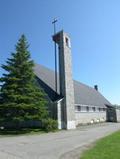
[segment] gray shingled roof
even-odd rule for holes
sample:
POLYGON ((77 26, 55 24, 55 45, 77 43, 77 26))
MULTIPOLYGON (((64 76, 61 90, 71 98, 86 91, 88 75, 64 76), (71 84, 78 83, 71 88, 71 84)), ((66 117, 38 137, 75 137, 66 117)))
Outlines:
MULTIPOLYGON (((97 91, 93 88, 86 85, 80 82, 74 80, 74 88, 75 100, 75 104, 90 105, 98 106, 101 107, 105 107, 105 105, 111 105, 111 104, 105 97, 101 95, 101 93, 97 91)), ((54 71, 47 68, 41 65, 36 64, 34 70, 35 73, 38 78, 54 91, 55 91, 55 84, 54 71)), ((58 85, 58 89, 59 91, 59 87, 58 85)))

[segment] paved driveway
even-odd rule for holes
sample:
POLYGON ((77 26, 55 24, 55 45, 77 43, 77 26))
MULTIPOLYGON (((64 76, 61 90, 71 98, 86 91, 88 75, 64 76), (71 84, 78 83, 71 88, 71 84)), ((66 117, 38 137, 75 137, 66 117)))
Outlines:
POLYGON ((88 126, 84 126, 80 127, 76 130, 65 131, 61 131, 56 133, 51 133, 39 135, 33 135, 13 137, 0 137, 0 159, 60 159, 58 158, 65 159, 69 158, 73 158, 70 156, 74 156, 73 159, 77 158, 74 155, 82 150, 82 148, 100 138, 113 132, 117 130, 120 130, 120 123, 104 123, 104 124, 88 126))

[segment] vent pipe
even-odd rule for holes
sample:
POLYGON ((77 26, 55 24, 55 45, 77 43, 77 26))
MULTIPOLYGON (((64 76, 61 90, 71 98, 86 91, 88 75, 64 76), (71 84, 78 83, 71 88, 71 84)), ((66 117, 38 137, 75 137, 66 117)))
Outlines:
POLYGON ((97 92, 98 90, 98 85, 94 85, 94 88, 97 92))

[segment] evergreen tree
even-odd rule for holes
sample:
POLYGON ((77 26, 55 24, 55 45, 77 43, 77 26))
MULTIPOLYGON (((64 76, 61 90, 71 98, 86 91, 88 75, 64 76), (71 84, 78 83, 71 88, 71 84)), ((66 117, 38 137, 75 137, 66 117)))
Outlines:
POLYGON ((18 42, 16 46, 16 52, 11 54, 11 58, 8 58, 6 62, 7 63, 6 65, 2 65, 2 67, 7 73, 2 75, 4 76, 0 79, 0 81, 3 83, 1 89, 0 101, 1 99, 0 106, 0 120, 3 121, 15 121, 36 120, 40 120, 47 117, 48 113, 47 111, 46 104, 45 95, 42 90, 39 89, 36 84, 35 77, 33 69, 35 63, 31 60, 29 51, 28 50, 28 44, 26 39, 24 35, 22 35, 18 42))

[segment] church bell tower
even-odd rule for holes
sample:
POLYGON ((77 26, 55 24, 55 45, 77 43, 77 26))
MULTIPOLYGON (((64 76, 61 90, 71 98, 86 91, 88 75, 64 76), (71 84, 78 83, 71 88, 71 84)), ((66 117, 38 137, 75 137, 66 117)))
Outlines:
POLYGON ((62 31, 61 31, 57 33, 53 36, 53 41, 58 44, 59 68, 59 76, 60 90, 60 94, 63 98, 63 99, 60 104, 61 108, 58 111, 58 115, 61 116, 59 120, 61 120, 60 122, 58 121, 58 123, 61 123, 61 128, 70 129, 74 129, 76 128, 75 121, 75 116, 74 99, 74 90, 72 74, 72 64, 71 51, 70 38, 68 34, 62 31))

